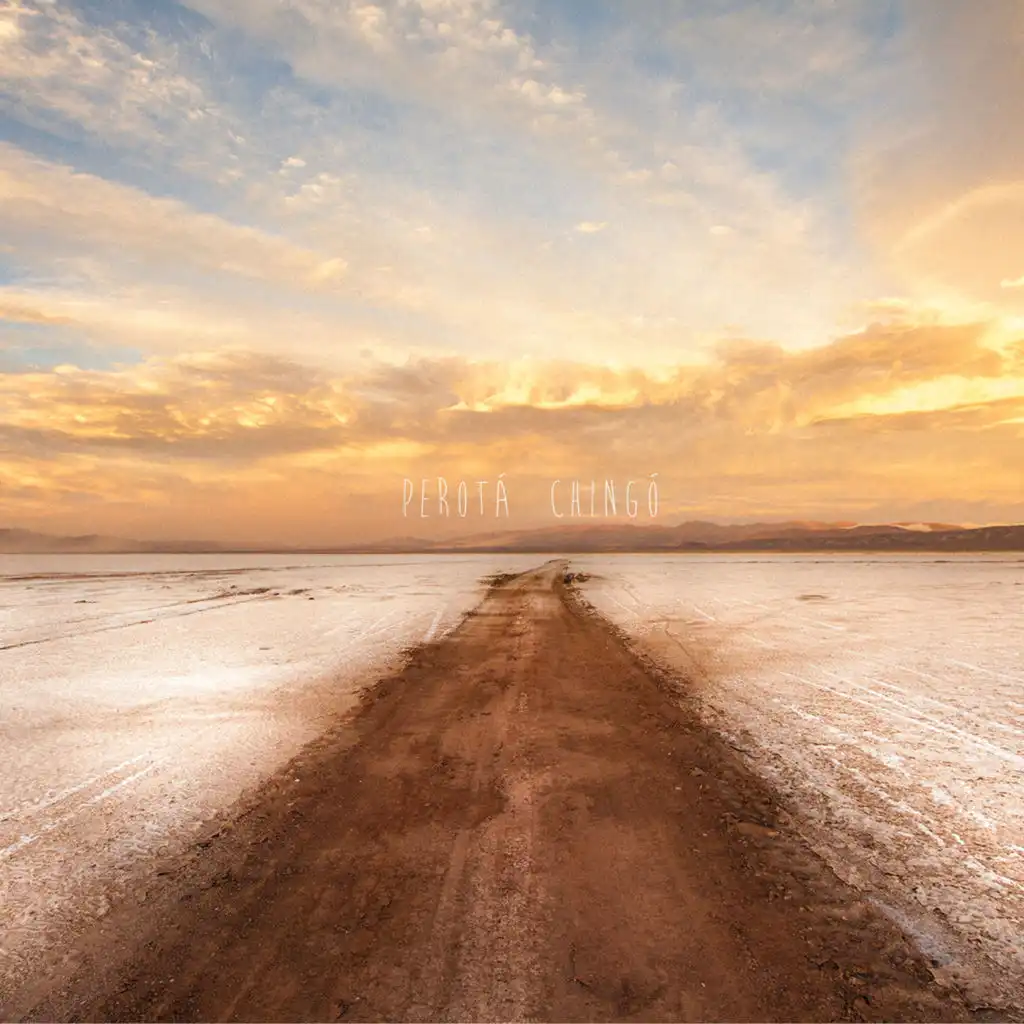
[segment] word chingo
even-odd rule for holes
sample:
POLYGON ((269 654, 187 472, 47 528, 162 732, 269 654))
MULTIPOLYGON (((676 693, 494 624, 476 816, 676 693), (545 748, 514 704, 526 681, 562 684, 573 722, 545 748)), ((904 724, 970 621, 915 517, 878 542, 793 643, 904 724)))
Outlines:
MULTIPOLYGON (((613 517, 619 514, 615 480, 604 479, 602 499, 599 504, 597 482, 593 480, 581 487, 580 480, 564 481, 557 479, 552 483, 550 491, 551 509, 555 518, 572 517, 613 517), (566 508, 566 490, 568 490, 568 512, 560 510, 566 508)), ((629 480, 620 495, 624 498, 623 511, 628 518, 636 518, 641 515, 641 500, 635 496, 638 491, 643 496, 643 481, 629 480)), ((649 518, 657 517, 659 496, 655 474, 651 474, 646 490, 646 513, 649 518)))

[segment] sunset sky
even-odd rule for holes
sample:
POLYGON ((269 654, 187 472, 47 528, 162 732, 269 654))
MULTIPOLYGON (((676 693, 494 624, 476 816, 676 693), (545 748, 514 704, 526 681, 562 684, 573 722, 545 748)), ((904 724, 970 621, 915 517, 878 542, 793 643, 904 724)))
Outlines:
POLYGON ((799 519, 989 523, 1024 521, 1024 9, 1020 0, 749 0, 182 0, 0 0, 0 525, 52 532, 320 544, 412 534, 431 536, 553 524, 547 494, 554 478, 624 482, 658 473, 661 521, 799 519), (419 519, 402 517, 402 478, 498 479, 508 482, 510 518, 419 519))

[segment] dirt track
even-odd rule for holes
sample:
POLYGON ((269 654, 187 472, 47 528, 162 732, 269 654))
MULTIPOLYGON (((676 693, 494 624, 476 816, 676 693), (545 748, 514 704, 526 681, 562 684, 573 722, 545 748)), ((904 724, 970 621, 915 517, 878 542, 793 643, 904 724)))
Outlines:
POLYGON ((8 1018, 113 1020, 970 1020, 958 998, 935 987, 925 964, 895 929, 841 884, 783 827, 770 795, 719 740, 700 728, 681 695, 651 677, 600 621, 573 605, 553 564, 498 586, 451 638, 416 651, 402 673, 369 691, 356 717, 317 743, 264 788, 248 810, 173 866, 68 951, 67 960, 2 1012, 8 1018))

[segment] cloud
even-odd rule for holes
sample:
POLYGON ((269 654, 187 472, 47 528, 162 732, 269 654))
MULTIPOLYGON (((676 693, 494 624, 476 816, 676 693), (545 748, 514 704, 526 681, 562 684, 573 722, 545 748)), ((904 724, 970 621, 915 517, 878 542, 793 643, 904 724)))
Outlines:
POLYGON ((812 90, 819 96, 828 91, 849 94, 856 85, 874 46, 880 45, 869 35, 870 4, 858 3, 798 2, 784 5, 766 4, 756 1, 684 5, 656 0, 631 13, 632 29, 663 50, 685 55, 702 85, 729 92, 740 90, 786 98, 812 90))
POLYGON ((860 208, 869 236, 903 282, 915 295, 991 304, 1010 312, 1024 311, 1021 297, 1000 283, 1015 278, 1024 262, 1024 141, 1017 127, 1024 119, 1024 36, 1021 32, 1020 5, 1013 0, 994 0, 984 4, 915 4, 908 7, 909 26, 920 55, 914 88, 902 102, 904 117, 899 135, 893 125, 861 154, 859 165, 860 208))
POLYGON ((0 321, 29 324, 65 325, 73 322, 71 317, 65 315, 46 312, 30 301, 6 301, 0 296, 0 321))
POLYGON ((338 531, 340 509, 353 530, 392 530, 388 479, 407 471, 514 472, 524 488, 546 473, 662 472, 677 511, 887 509, 935 499, 957 508, 956 479, 970 479, 993 515, 1009 508, 1020 461, 1024 238, 1021 39, 1012 4, 909 5, 899 26, 870 2, 676 4, 665 0, 580 17, 580 5, 491 0, 293 0, 202 0, 153 10, 26 1, 0 9, 0 110, 23 145, 0 145, 0 313, 11 366, 47 365, 89 348, 91 366, 131 358, 138 366, 5 374, 0 395, 6 512, 125 526, 162 514, 192 531, 201 509, 222 529, 287 531, 288 514, 301 509, 303 537, 338 531))
POLYGON ((316 253, 259 229, 238 225, 214 215, 196 212, 178 200, 153 197, 138 189, 116 183, 37 158, 9 144, 0 144, 0 221, 8 237, 17 241, 20 252, 44 249, 52 259, 54 243, 65 246, 65 254, 84 252, 119 257, 128 252, 135 258, 160 267, 188 267, 280 283, 303 289, 337 289, 345 277, 346 261, 338 255, 316 253))
POLYGON ((1 424, 9 444, 31 444, 35 450, 57 452, 110 451, 159 458, 171 452, 183 459, 215 458, 223 462, 308 450, 339 443, 347 417, 345 400, 322 374, 266 356, 221 352, 150 361, 127 370, 84 371, 71 366, 55 367, 53 371, 6 375, 0 378, 0 389, 9 403, 1 424))
MULTIPOLYGON (((778 346, 741 340, 721 345, 712 363, 678 365, 671 374, 544 360, 492 362, 450 358, 331 371, 245 351, 196 353, 103 372, 60 367, 49 372, 0 374, 0 426, 12 487, 4 497, 7 518, 25 517, 49 493, 54 515, 71 513, 81 466, 92 466, 102 484, 86 486, 84 493, 138 494, 138 480, 183 509, 187 497, 232 509, 284 481, 294 503, 287 516, 258 518, 279 539, 352 538, 346 527, 319 522, 328 493, 345 510, 341 495, 355 485, 365 507, 379 510, 364 536, 403 532, 391 492, 403 476, 508 474, 522 497, 537 494, 556 477, 633 477, 657 472, 668 512, 730 517, 741 507, 768 509, 781 516, 810 508, 856 516, 874 507, 898 519, 926 495, 952 512, 963 507, 958 481, 970 477, 974 512, 987 501, 992 520, 1021 503, 1010 469, 1024 454, 1018 422, 1024 412, 1024 341, 1002 353, 983 345, 986 324, 946 327, 905 323, 875 326, 812 352, 787 352, 778 346)), ((89 527, 105 531, 116 525, 97 497, 89 527)), ((546 506, 538 499, 523 506, 523 525, 536 525, 546 506)), ((195 532, 195 522, 182 512, 180 523, 195 532)))
POLYGON ((509 26, 492 0, 466 0, 441 4, 428 0, 328 6, 308 0, 297 0, 285 10, 269 0, 191 0, 189 5, 217 23, 229 25, 282 47, 298 74, 338 86, 357 82, 391 93, 418 93, 424 102, 442 103, 457 91, 462 99, 470 88, 483 108, 518 107, 521 117, 532 120, 539 113, 554 117, 586 118, 583 92, 558 81, 550 62, 540 57, 530 36, 509 26))
MULTIPOLYGON (((99 173, 100 156, 90 151, 91 175, 22 154, 21 175, 48 185, 46 202, 5 209, 34 292, 40 279, 103 308, 134 309, 135 335, 149 322, 161 348, 172 333, 166 308, 207 311, 211 324, 192 318, 197 341, 220 334, 263 348, 261 324, 289 301, 280 291, 337 297, 331 309, 294 301, 295 337, 356 337, 420 352, 483 350, 496 357, 559 352, 608 358, 640 347, 651 364, 670 362, 725 328, 801 346, 818 343, 833 331, 837 312, 859 297, 863 276, 829 240, 818 203, 792 194, 745 149, 746 126, 684 92, 680 64, 667 84, 654 78, 635 49, 617 56, 614 36, 587 55, 569 38, 535 38, 528 8, 485 2, 338 5, 197 0, 182 33, 157 25, 104 21, 96 12, 39 5, 17 20, 20 42, 9 85, 10 109, 30 121, 80 95, 88 108, 66 108, 67 119, 121 153, 109 175, 99 173), (551 210, 571 225, 615 224, 597 248, 550 240, 551 210), (192 203, 166 198, 165 163, 222 183, 217 192, 202 191, 176 173, 174 183, 192 203), (268 86, 249 70, 268 56, 291 65, 268 86), (159 170, 151 194, 111 180, 159 170), (245 278, 269 287, 243 296, 245 278), (716 231, 725 217, 732 231, 726 244, 716 231), (588 219, 593 209, 606 210, 607 222, 588 219), (150 171, 139 173, 140 148, 150 171)), ((187 347, 188 316, 171 316, 187 347)))
POLYGON ((123 21, 101 25, 86 19, 70 5, 44 2, 28 2, 0 7, 0 110, 37 128, 68 138, 91 136, 173 160, 180 168, 216 179, 228 173, 244 147, 237 126, 198 75, 191 51, 204 45, 200 39, 182 47, 156 31, 135 31, 123 21))
MULTIPOLYGON (((684 100, 688 48, 664 53, 678 71, 668 83, 651 73, 641 58, 646 48, 633 40, 631 49, 613 34, 598 52, 583 56, 570 38, 538 41, 526 29, 529 11, 481 0, 442 4, 420 0, 348 7, 298 0, 284 8, 270 0, 190 0, 191 5, 216 23, 276 47, 299 78, 338 90, 370 87, 389 99, 392 111, 409 110, 437 120, 441 131, 483 137, 499 146, 528 144, 542 157, 549 170, 538 168, 538 180, 557 167, 559 178, 585 177, 588 187, 621 192, 623 202, 655 206, 657 216, 674 221, 678 233, 703 234, 727 214, 738 235, 753 248, 771 247, 782 262, 799 262, 802 253, 820 256, 828 242, 823 214, 805 197, 796 202, 776 175, 766 171, 744 147, 750 124, 735 125, 712 104, 684 100), (374 32, 364 31, 369 10, 374 32)), ((711 28, 706 18, 676 15, 672 24, 678 38, 702 39, 711 28)), ((798 17, 789 23, 790 36, 799 44, 801 29, 798 17)))

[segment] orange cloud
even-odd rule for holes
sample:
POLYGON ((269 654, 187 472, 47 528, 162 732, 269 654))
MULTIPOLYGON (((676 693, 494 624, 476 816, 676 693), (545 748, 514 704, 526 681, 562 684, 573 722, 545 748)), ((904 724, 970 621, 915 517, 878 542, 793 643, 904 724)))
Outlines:
MULTIPOLYGON (((373 366, 342 375, 244 351, 156 359, 117 371, 86 371, 64 366, 44 373, 0 374, 5 517, 23 525, 74 523, 102 533, 118 529, 287 542, 329 542, 407 532, 398 501, 403 476, 489 479, 505 472, 524 527, 545 520, 545 489, 553 478, 639 478, 658 472, 665 516, 816 515, 832 518, 968 518, 977 521, 1024 517, 1019 470, 1024 455, 1024 340, 998 351, 984 344, 987 325, 887 324, 847 336, 816 350, 793 353, 772 345, 737 340, 721 346, 712 362, 654 376, 642 370, 528 361, 504 364, 448 359, 373 366)), ((428 532, 460 524, 416 523, 428 532)))

